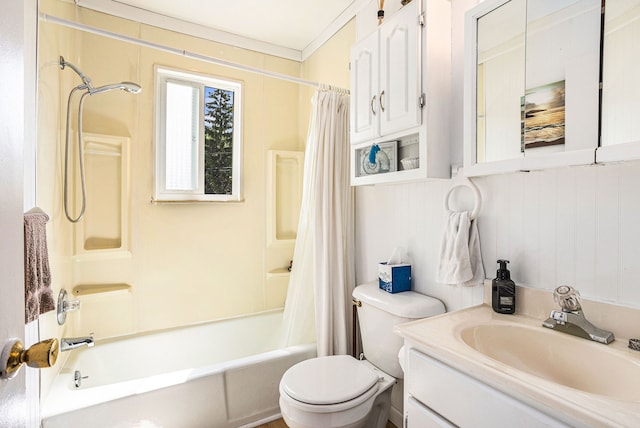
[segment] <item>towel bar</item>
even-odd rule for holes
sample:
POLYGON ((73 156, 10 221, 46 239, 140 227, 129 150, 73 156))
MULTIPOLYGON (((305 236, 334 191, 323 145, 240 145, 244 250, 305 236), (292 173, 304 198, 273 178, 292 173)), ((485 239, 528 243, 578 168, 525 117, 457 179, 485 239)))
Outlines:
POLYGON ((470 215, 470 220, 476 219, 480 211, 482 203, 482 198, 480 192, 477 187, 473 184, 469 178, 465 177, 458 179, 459 181, 451 186, 444 198, 444 206, 446 211, 450 211, 449 202, 450 197, 453 191, 454 190, 459 187, 465 187, 469 188, 472 192, 474 196, 474 208, 470 215))

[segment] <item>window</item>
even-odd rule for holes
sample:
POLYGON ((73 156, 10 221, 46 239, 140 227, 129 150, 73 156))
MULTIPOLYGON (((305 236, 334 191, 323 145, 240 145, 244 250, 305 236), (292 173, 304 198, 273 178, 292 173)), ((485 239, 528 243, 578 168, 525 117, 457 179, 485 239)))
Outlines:
POLYGON ((174 70, 156 67, 156 99, 157 103, 155 201, 237 201, 241 199, 241 111, 242 89, 241 83, 174 70))

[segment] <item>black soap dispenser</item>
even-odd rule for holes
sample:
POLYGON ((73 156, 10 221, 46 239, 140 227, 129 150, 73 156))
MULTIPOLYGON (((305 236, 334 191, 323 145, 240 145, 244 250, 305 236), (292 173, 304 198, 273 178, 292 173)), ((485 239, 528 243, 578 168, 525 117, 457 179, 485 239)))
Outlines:
POLYGON ((507 267, 508 260, 497 260, 500 266, 499 267, 496 278, 492 281, 492 307, 495 312, 503 314, 513 314, 515 311, 516 296, 515 295, 515 283, 510 278, 510 273, 507 267))

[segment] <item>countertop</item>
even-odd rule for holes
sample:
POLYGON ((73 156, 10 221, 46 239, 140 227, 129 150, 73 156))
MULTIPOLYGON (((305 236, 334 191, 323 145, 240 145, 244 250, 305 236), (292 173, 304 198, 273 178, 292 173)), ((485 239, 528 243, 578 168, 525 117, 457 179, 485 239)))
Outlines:
MULTIPOLYGON (((406 344, 476 379, 572 426, 606 426, 633 427, 640 426, 640 402, 632 401, 624 401, 586 392, 556 383, 514 368, 491 358, 467 345, 460 337, 461 331, 471 326, 490 323, 514 323, 532 328, 545 329, 541 325, 543 320, 523 315, 505 315, 495 313, 489 305, 483 304, 469 308, 396 326, 394 331, 405 339, 406 344)), ((627 348, 627 340, 619 338, 608 346, 558 332, 551 333, 565 335, 568 341, 583 341, 595 347, 607 346, 611 352, 620 353, 633 360, 640 366, 640 353, 627 348)), ((640 379, 629 379, 628 382, 640 382, 640 379)), ((574 358, 586 358, 583 354, 574 358)), ((606 371, 608 367, 601 367, 606 371)))

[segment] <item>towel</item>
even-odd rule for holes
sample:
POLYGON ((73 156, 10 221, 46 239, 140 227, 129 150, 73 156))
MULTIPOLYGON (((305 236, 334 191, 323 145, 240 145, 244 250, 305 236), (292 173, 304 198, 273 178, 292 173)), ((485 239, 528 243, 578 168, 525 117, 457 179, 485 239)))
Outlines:
POLYGON ((37 207, 24 214, 25 270, 25 324, 38 318, 39 315, 55 309, 55 303, 51 286, 51 280, 46 237, 46 224, 49 219, 48 215, 37 207))
POLYGON ((436 275, 436 281, 445 284, 462 284, 470 286, 482 284, 485 276, 481 255, 479 234, 477 228, 476 220, 470 220, 469 213, 465 211, 461 212, 448 211, 443 231, 441 244, 440 259, 436 275))

